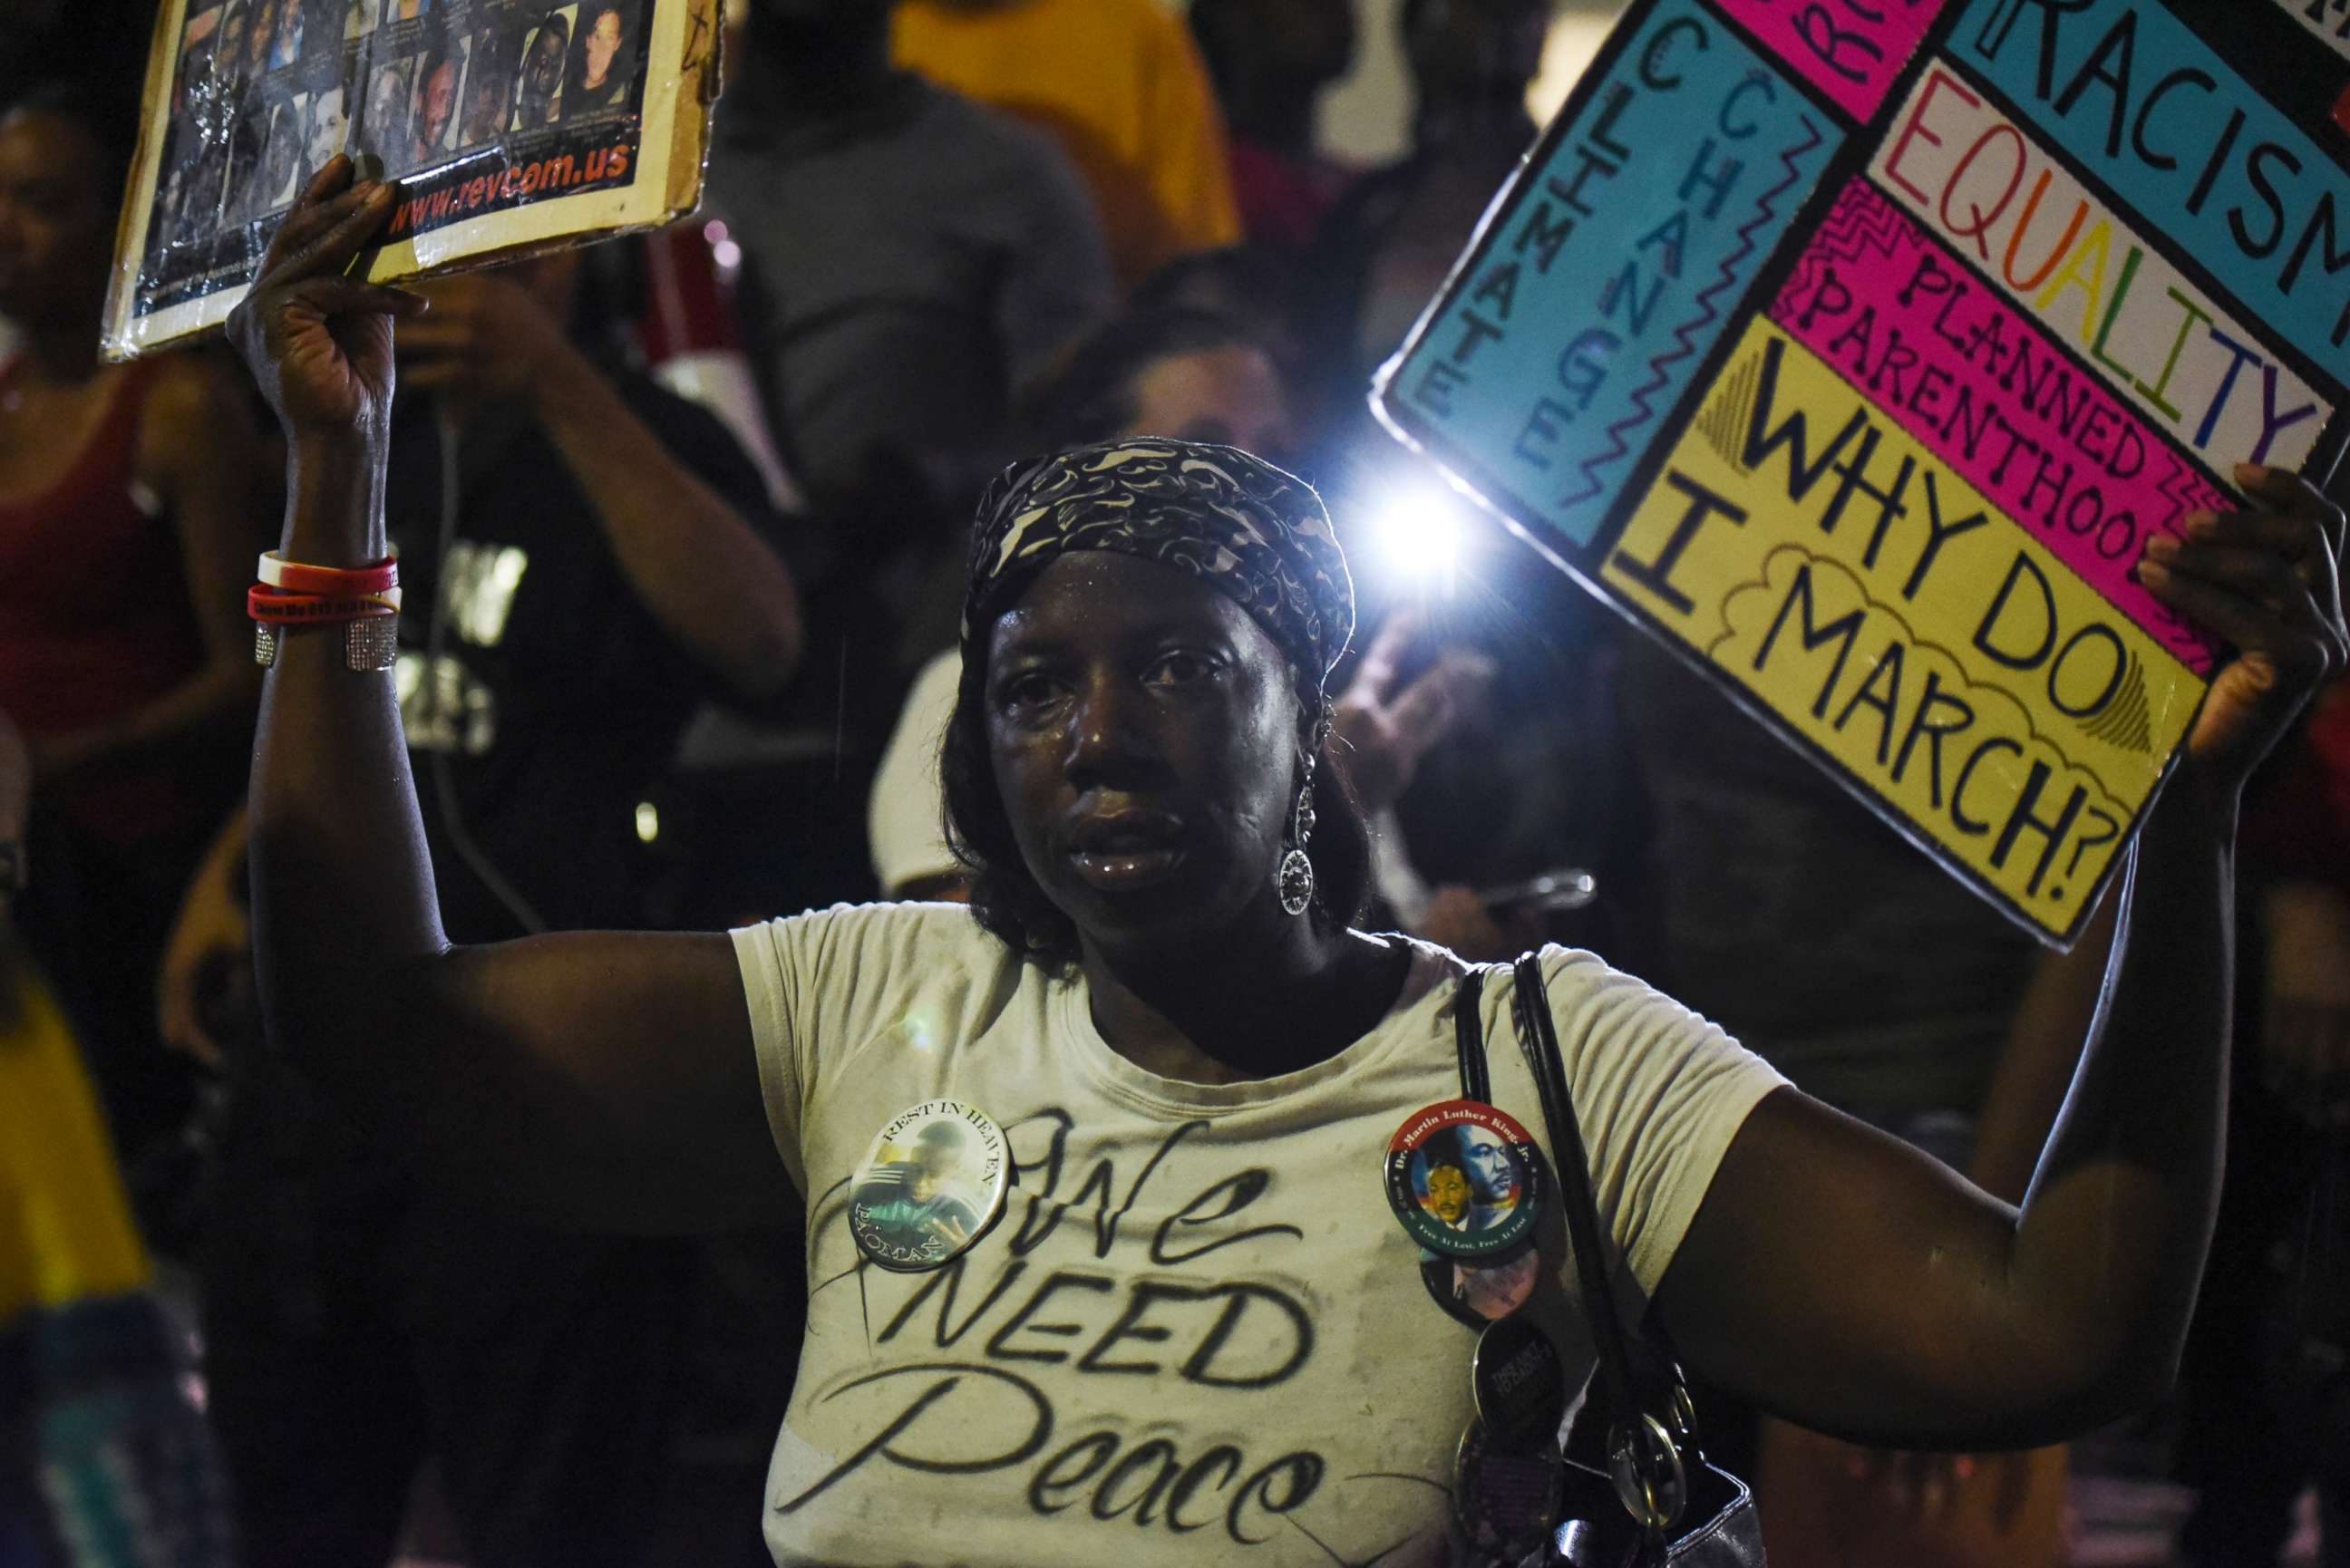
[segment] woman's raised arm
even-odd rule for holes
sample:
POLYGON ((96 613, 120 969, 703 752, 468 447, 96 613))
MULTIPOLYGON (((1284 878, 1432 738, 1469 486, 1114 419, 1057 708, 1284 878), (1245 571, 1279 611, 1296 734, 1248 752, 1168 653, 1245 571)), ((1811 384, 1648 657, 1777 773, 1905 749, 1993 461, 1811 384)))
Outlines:
MULTIPOLYGON (((2178 770, 2147 824, 2127 879, 2097 1023, 2021 1210, 1991 1199, 1922 1155, 1784 1089, 1760 1106, 1731 1147, 1659 1292, 1656 1308, 1691 1366, 1773 1413, 1842 1437, 1913 1448, 2022 1448, 2069 1436, 2153 1401, 2173 1377, 2208 1247, 2221 1166, 2233 954, 2232 864, 2238 794, 2246 777, 2350 650, 2341 604, 2342 512, 2293 475, 2247 467, 2237 475, 2253 504, 2243 513, 2190 517, 2186 540, 2158 539, 2139 569, 2147 588, 2235 646, 2240 657, 2215 680, 2178 770)), ((2095 962, 2094 943, 2072 961, 2095 962)))
MULTIPOLYGON (((560 1225, 629 1231, 684 1231, 773 1217, 794 1200, 765 1126, 740 973, 727 938, 582 934, 454 950, 443 934, 391 676, 346 669, 339 635, 286 636, 265 690, 250 796, 256 964, 271 1036, 384 1122, 423 1175, 560 1225)), ((391 186, 354 182, 348 159, 325 166, 286 218, 230 332, 286 430, 290 499, 281 549, 295 562, 347 568, 387 554, 382 501, 393 382, 393 320, 422 308, 418 296, 344 275, 393 210, 391 186)))

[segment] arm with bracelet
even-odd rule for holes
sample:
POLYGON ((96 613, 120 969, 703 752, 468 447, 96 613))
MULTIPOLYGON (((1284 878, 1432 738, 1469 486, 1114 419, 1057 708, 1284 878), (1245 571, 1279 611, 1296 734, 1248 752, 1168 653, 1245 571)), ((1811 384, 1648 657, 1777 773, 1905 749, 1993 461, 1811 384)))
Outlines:
POLYGON ((2148 815, 2126 873, 2110 891, 2112 941, 2083 940, 2044 980, 2063 1018, 2091 1012, 2085 1044, 2020 1202, 2012 1204, 1803 1096, 1781 1091, 1742 1128, 1656 1299, 1657 1312, 1692 1366, 1763 1409, 1846 1439, 1917 1449, 2039 1447, 2145 1407, 2168 1387, 2183 1347, 2217 1205, 2223 1144, 2234 961, 2233 898, 2236 823, 2244 781, 2345 654, 2339 562, 2345 515, 2303 478, 2241 464, 2232 476, 2249 503, 2241 512, 2189 514, 2182 537, 2155 535, 2137 569, 2148 592, 2234 645, 2238 655, 2216 676, 2173 774, 2148 815))
POLYGON ((569 934, 478 949, 453 948, 443 933, 390 668, 398 608, 381 508, 394 373, 391 321, 420 311, 417 296, 346 278, 348 264, 390 215, 391 187, 355 182, 348 158, 322 169, 279 233, 231 330, 286 431, 290 498, 281 544, 250 597, 268 676, 251 795, 255 941, 268 1028, 386 1120, 430 1177, 469 1190, 506 1192, 519 1208, 556 1222, 656 1232, 784 1214, 794 1201, 764 1121, 738 965, 725 937, 569 934))

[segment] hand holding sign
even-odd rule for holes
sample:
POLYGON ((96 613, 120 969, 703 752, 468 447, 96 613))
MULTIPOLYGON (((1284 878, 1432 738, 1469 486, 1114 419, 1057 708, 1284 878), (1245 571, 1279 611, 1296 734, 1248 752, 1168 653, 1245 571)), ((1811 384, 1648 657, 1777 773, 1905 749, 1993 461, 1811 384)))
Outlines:
POLYGON ((2236 645, 2240 656, 2219 673, 2187 742, 2186 757, 2230 801, 2317 689, 2350 664, 2350 629, 2345 629, 2339 574, 2345 514, 2305 480, 2281 472, 2243 464, 2235 475, 2253 506, 2239 513, 2197 513, 2189 516, 2185 539, 2158 535, 2150 540, 2137 575, 2150 592, 2236 645))
POLYGON ((383 283, 573 247, 601 237, 659 227, 692 211, 700 197, 712 107, 718 95, 718 0, 600 0, 588 6, 533 0, 468 0, 462 5, 354 0, 345 26, 341 0, 286 0, 275 31, 276 0, 156 0, 140 129, 115 254, 101 342, 109 358, 130 358, 221 327, 256 278, 265 239, 301 186, 297 167, 316 171, 346 150, 402 182, 398 200, 352 269, 362 281, 383 283))
POLYGON ((251 292, 231 315, 228 331, 293 445, 355 438, 379 444, 386 438, 394 383, 392 319, 424 309, 424 301, 405 290, 360 283, 343 275, 353 259, 380 231, 393 210, 394 187, 378 182, 353 182, 354 167, 348 156, 338 155, 307 186, 271 243, 251 292))
POLYGON ((1760 0, 1636 0, 1374 393, 1379 414, 1555 563, 1673 649, 2002 911, 2058 946, 2081 933, 2175 765, 2228 799, 2345 648, 2336 581, 2340 518, 2288 472, 2328 472, 2350 443, 2350 160, 2278 96, 2311 51, 2290 17, 2215 0, 1919 0, 1905 7, 1788 7, 1760 0))

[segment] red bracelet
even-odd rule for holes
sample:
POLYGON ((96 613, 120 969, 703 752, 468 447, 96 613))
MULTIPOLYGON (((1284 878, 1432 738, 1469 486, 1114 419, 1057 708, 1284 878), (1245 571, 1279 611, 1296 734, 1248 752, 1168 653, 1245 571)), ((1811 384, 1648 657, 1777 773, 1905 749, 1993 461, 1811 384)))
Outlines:
POLYGON ((276 624, 319 624, 396 616, 400 607, 400 592, 396 587, 377 594, 333 597, 276 590, 265 585, 256 585, 248 591, 248 615, 254 621, 276 624))
POLYGON ((293 593, 340 598, 379 594, 398 587, 397 552, 380 561, 358 568, 325 567, 287 561, 279 552, 270 550, 260 556, 256 574, 263 586, 293 593))

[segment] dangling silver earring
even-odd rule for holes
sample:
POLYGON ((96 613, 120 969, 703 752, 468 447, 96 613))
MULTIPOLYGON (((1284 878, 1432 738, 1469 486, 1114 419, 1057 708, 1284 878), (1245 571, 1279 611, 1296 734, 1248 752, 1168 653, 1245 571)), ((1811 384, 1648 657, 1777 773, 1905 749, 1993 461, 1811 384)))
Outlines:
POLYGON ((1313 763, 1310 758, 1305 764, 1305 777, 1294 810, 1289 833, 1285 836, 1289 846, 1278 865, 1275 880, 1283 909, 1293 918, 1304 914, 1310 905, 1315 890, 1315 870, 1306 850, 1317 817, 1312 803, 1313 763))

